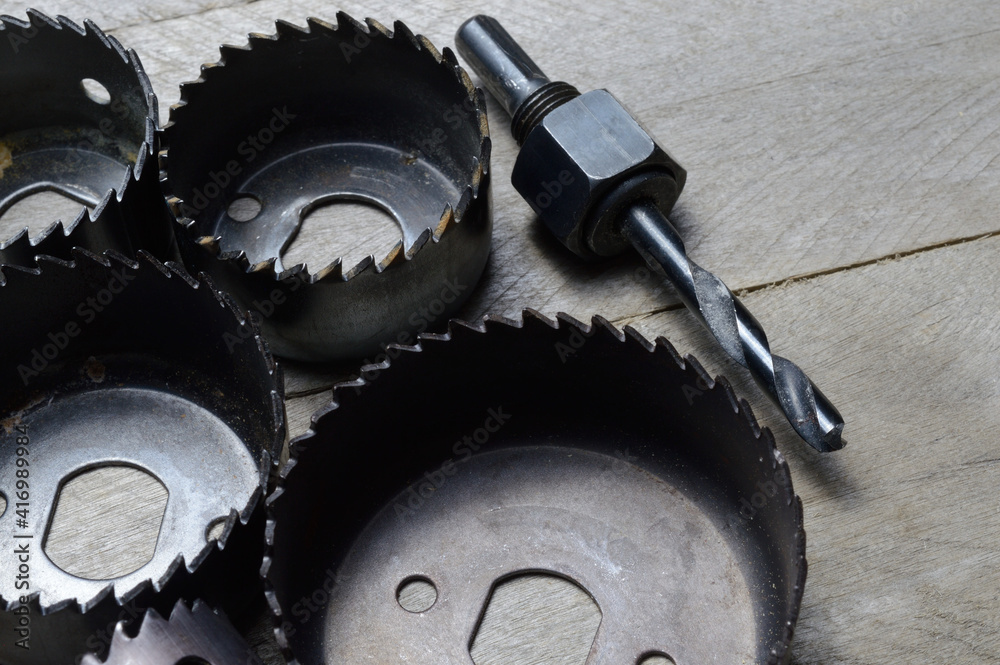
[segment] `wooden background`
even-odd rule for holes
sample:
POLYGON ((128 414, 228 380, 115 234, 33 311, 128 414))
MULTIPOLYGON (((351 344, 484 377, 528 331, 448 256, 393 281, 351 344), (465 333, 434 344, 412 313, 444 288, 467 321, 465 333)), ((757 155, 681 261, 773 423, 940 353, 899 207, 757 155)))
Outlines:
MULTIPOLYGON (((698 326, 671 290, 644 276, 638 257, 585 267, 544 234, 507 180, 516 154, 506 115, 490 100, 497 227, 489 272, 463 313, 470 318, 491 312, 516 317, 523 306, 587 319, 596 313, 653 337, 664 334, 683 353, 694 353, 710 372, 726 374, 775 434, 804 503, 810 573, 793 650, 800 664, 912 662, 1000 663, 1000 275, 1000 7, 994 2, 832 0, 828 2, 625 0, 611 4, 513 0, 484 3, 373 0, 370 4, 275 1, 142 0, 117 7, 103 0, 51 0, 38 8, 78 20, 89 17, 139 53, 161 101, 161 120, 178 97, 178 82, 197 78, 199 63, 216 61, 218 43, 243 44, 247 32, 272 32, 272 19, 328 18, 340 9, 389 24, 399 18, 441 47, 452 44, 455 29, 475 10, 497 16, 551 76, 617 93, 689 171, 689 181, 674 218, 695 261, 720 275, 761 321, 776 352, 798 362, 839 408, 847 421, 845 450, 822 457, 798 442, 780 414, 698 326)), ((547 648, 518 646, 517 617, 553 615, 543 579, 510 593, 510 628, 494 631, 476 663, 566 662, 579 664, 587 609, 561 612, 547 648)), ((296 434, 305 430, 310 413, 328 399, 329 372, 290 366, 288 411, 296 434)), ((357 243, 343 210, 309 220, 301 252, 328 257, 357 243)), ((383 223, 351 256, 374 252, 394 239, 383 223)), ((108 493, 108 482, 95 475, 79 497, 108 493)), ((23 16, 24 5, 0 1, 0 12, 23 16)), ((81 557, 77 539, 66 537, 64 548, 81 557)), ((22 220, 3 219, 4 236, 22 220)))

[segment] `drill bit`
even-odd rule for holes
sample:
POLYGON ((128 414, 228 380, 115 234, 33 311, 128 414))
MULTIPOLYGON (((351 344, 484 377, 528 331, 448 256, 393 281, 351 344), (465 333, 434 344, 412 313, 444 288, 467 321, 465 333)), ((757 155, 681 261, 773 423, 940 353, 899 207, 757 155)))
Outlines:
POLYGON ((689 259, 682 240, 674 227, 658 208, 647 202, 633 206, 628 212, 621 231, 652 268, 669 279, 685 304, 712 334, 730 357, 749 370, 754 379, 780 407, 799 436, 817 450, 829 452, 843 447, 842 433, 844 422, 838 411, 797 365, 785 358, 772 354, 767 338, 759 322, 721 280, 689 259))
POLYGON ((826 453, 843 447, 843 420, 838 411, 795 363, 773 354, 761 325, 720 279, 691 261, 679 234, 666 215, 682 189, 686 172, 665 153, 611 94, 601 89, 582 95, 568 83, 550 80, 495 19, 480 15, 469 20, 457 31, 457 48, 491 93, 512 117, 512 134, 522 147, 512 177, 515 186, 556 236, 570 249, 585 259, 615 254, 632 245, 655 271, 671 281, 683 301, 731 357, 746 369, 781 409, 798 435, 815 449, 826 453))

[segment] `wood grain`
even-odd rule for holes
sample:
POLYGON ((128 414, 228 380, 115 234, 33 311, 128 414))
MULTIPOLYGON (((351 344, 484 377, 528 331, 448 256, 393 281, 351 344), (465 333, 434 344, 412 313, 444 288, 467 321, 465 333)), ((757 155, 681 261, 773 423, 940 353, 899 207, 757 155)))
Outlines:
POLYGON ((550 575, 533 574, 512 578, 496 586, 488 602, 480 625, 471 643, 470 653, 475 665, 529 665, 533 663, 547 663, 551 665, 581 665, 586 662, 602 617, 600 609, 586 592, 567 580, 550 575), (553 640, 552 634, 559 634, 561 639, 553 640), (545 611, 539 612, 540 603, 545 611), (545 598, 544 605, 538 601, 545 598))
MULTIPOLYGON (((828 3, 622 0, 614 5, 500 0, 476 8, 499 17, 549 74, 587 88, 606 86, 621 97, 689 170, 688 186, 673 217, 696 261, 724 278, 762 322, 775 351, 799 363, 842 411, 847 421, 847 449, 826 457, 807 451, 744 373, 715 347, 669 289, 657 283, 634 257, 583 266, 543 233, 507 180, 516 152, 503 111, 490 101, 494 154, 495 239, 488 273, 462 314, 472 319, 488 312, 514 316, 527 305, 550 315, 563 310, 585 321, 594 313, 672 340, 683 353, 693 352, 711 372, 727 375, 777 437, 805 506, 810 572, 794 650, 797 663, 822 665, 897 662, 1000 663, 1000 522, 998 432, 1000 421, 1000 280, 995 269, 1000 241, 1000 134, 1000 14, 991 2, 833 0, 828 3)), ((442 47, 473 10, 457 2, 346 2, 337 8, 311 0, 260 0, 255 3, 145 0, 114 8, 91 1, 58 0, 41 9, 79 19, 90 15, 140 55, 158 92, 164 121, 181 81, 197 78, 200 63, 218 60, 218 43, 244 43, 246 31, 268 32, 278 16, 301 24, 309 14, 331 19, 335 8, 389 22, 398 17, 442 47)), ((293 433, 302 433, 333 382, 355 369, 287 363, 288 413, 293 433)), ((552 617, 544 583, 524 586, 514 605, 521 616, 552 617)), ((565 655, 580 647, 578 620, 550 632, 555 650, 565 655)), ((360 233, 342 220, 310 231, 318 246, 360 233)), ((271 662, 279 662, 263 618, 253 638, 271 662)), ((491 648, 494 657, 519 638, 513 628, 491 648)), ((0 13, 23 14, 20 5, 0 2, 0 13)), ((50 222, 43 209, 37 228, 50 222)))
POLYGON ((132 572, 152 560, 168 497, 168 491, 155 477, 136 468, 120 466, 91 469, 71 479, 62 486, 56 499, 50 534, 44 545, 45 553, 55 564, 68 573, 87 579, 112 579, 132 572))
POLYGON ((794 650, 799 664, 878 663, 927 660, 968 663, 1000 663, 1000 552, 996 545, 1000 532, 1000 457, 996 434, 1000 427, 1000 293, 992 265, 1000 249, 998 236, 749 294, 745 302, 782 342, 778 348, 804 360, 806 369, 839 406, 847 422, 847 447, 840 453, 821 457, 800 444, 775 407, 761 399, 747 377, 711 345, 685 310, 638 318, 634 323, 644 334, 667 334, 680 351, 694 353, 712 373, 724 372, 750 401, 762 422, 772 428, 791 467, 795 488, 804 501, 809 577, 794 650))
POLYGON ((42 4, 36 3, 4 2, 0 12, 24 20, 28 8, 35 8, 50 16, 64 15, 81 25, 87 18, 107 32, 126 27, 146 25, 184 16, 195 16, 204 12, 222 7, 244 4, 253 0, 171 0, 167 2, 157 2, 146 0, 138 2, 101 2, 97 0, 52 0, 42 4))

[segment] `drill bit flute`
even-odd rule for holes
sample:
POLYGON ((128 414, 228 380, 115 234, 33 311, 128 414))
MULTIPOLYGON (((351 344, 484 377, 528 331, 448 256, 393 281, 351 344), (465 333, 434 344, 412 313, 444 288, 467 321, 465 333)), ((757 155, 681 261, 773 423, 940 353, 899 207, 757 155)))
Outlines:
POLYGON ((615 255, 633 246, 655 270, 671 281, 686 304, 734 360, 743 365, 783 412, 800 437, 822 453, 842 448, 843 418, 797 365, 771 353, 768 341, 759 323, 721 280, 689 259, 679 234, 666 217, 682 190, 687 172, 664 151, 620 103, 604 89, 581 94, 571 84, 549 80, 495 19, 478 15, 462 25, 457 36, 458 50, 482 79, 485 86, 512 117, 512 133, 521 147, 512 174, 512 183, 549 228, 572 251, 585 259, 615 255))

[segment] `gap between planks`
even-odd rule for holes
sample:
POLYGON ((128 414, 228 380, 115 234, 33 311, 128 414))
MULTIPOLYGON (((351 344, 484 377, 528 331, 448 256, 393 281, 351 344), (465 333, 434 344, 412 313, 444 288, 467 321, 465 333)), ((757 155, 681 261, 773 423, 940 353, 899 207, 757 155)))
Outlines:
MULTIPOLYGON (((846 265, 798 275, 738 289, 733 294, 741 298, 752 293, 773 288, 783 287, 853 270, 878 264, 882 265, 912 256, 969 243, 985 240, 997 235, 1000 231, 991 231, 971 236, 939 242, 922 247, 865 260, 846 265)), ((617 318, 610 321, 614 326, 643 319, 661 313, 683 309, 686 306, 681 303, 675 303, 667 306, 617 318)))
MULTIPOLYGON (((945 241, 906 251, 857 262, 851 264, 800 275, 739 289, 734 293, 739 297, 767 289, 784 287, 794 284, 807 282, 827 276, 879 264, 883 265, 913 256, 970 243, 987 240, 997 235, 1000 231, 991 231, 971 236, 945 241)), ((682 303, 674 303, 666 306, 613 319, 609 322, 618 327, 634 323, 662 313, 679 310, 685 307, 682 303)), ((298 400, 308 400, 310 404, 319 403, 317 397, 329 393, 338 381, 332 381, 315 387, 287 394, 285 399, 286 405, 298 400)))

